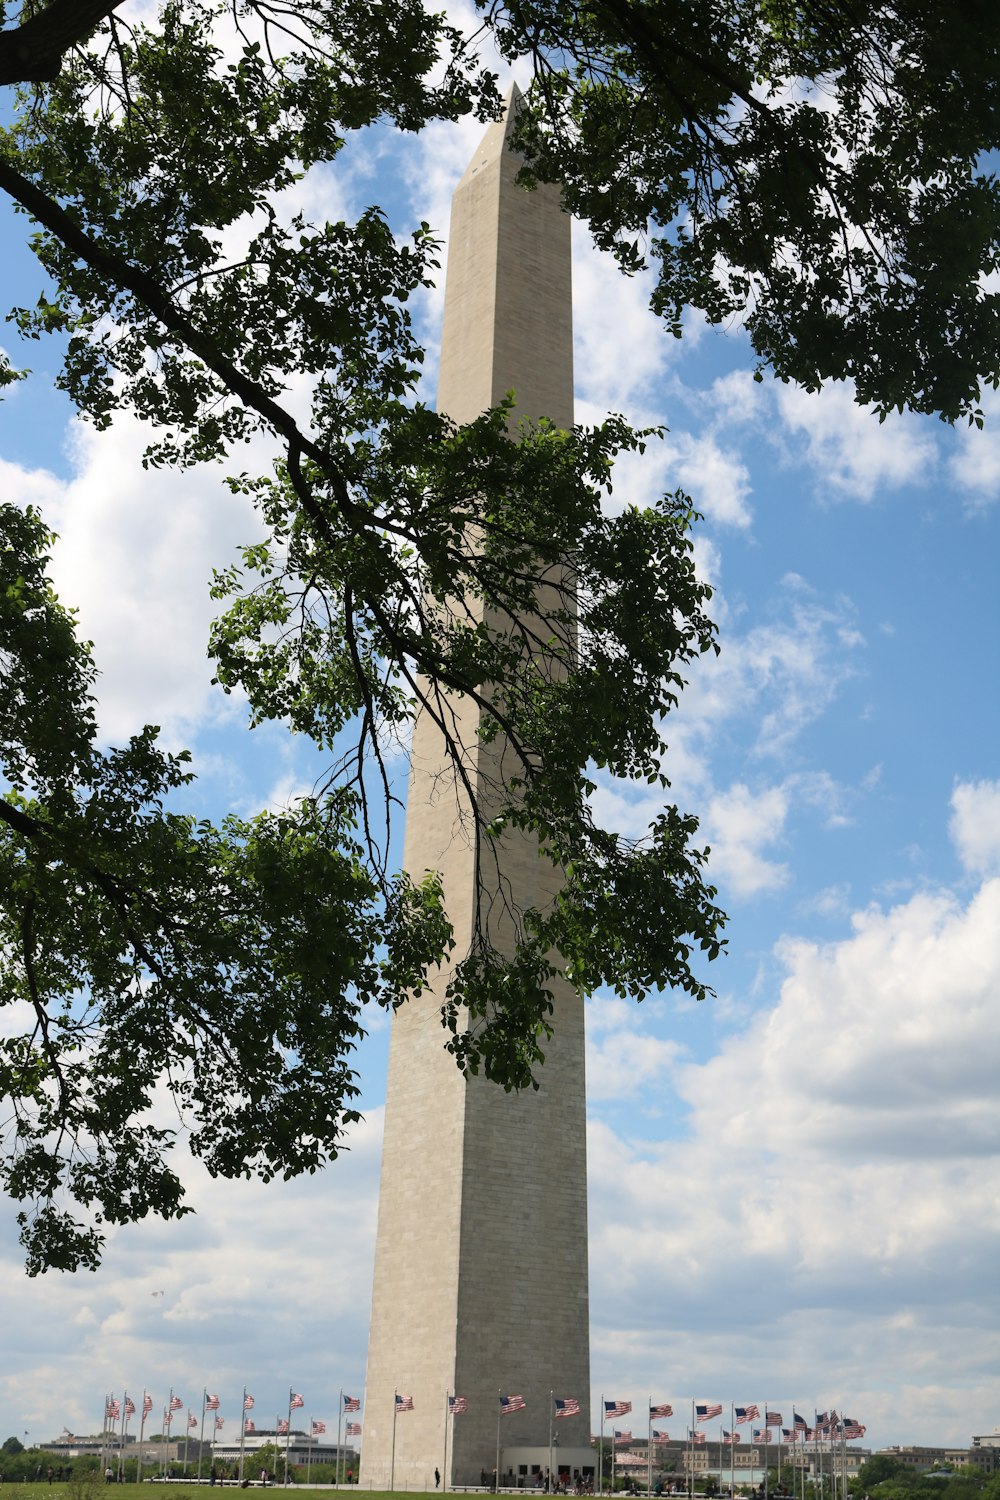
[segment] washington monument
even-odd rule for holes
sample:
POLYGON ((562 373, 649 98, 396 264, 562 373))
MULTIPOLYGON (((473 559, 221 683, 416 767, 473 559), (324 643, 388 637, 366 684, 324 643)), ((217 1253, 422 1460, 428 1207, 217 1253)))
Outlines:
MULTIPOLYGON (((433 1487, 436 1467, 445 1484, 477 1484, 495 1468, 500 1394, 523 1397, 524 1407, 499 1421, 501 1448, 548 1447, 554 1398, 579 1402, 579 1414, 555 1423, 559 1448, 587 1448, 590 1420, 583 1000, 559 980, 554 985, 553 1029, 537 1091, 512 1096, 480 1077, 463 1079, 445 1046, 439 1011, 447 974, 436 985, 394 1015, 391 1039, 360 1482, 370 1488, 433 1487), (468 1402, 461 1415, 446 1416, 449 1395, 468 1402), (412 1397, 413 1408, 395 1409, 396 1396, 412 1397)), ((514 182, 520 161, 508 148, 518 96, 514 91, 503 120, 489 127, 453 196, 438 397, 438 409, 463 424, 516 391, 515 419, 548 417, 564 428, 573 422, 570 224, 552 187, 528 192, 514 182)), ((403 866, 418 879, 426 869, 440 870, 459 959, 467 950, 475 921, 486 921, 496 946, 511 942, 509 912, 496 894, 510 890, 517 907, 546 907, 559 878, 528 837, 507 838, 490 869, 477 870, 475 837, 467 805, 435 724, 424 714, 414 728, 403 866)), ((457 702, 451 708, 471 781, 487 808, 503 778, 502 747, 477 740, 477 709, 457 702)))

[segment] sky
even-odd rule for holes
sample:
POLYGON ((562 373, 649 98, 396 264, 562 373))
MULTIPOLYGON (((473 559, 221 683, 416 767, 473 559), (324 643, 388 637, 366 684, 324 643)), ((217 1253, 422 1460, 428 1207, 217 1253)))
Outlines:
MULTIPOLYGON (((588 1002, 588 1134, 593 1398, 696 1400, 843 1409, 868 1427, 865 1444, 961 1444, 1000 1425, 1000 1088, 1000 742, 998 717, 1000 398, 987 394, 984 431, 901 415, 880 423, 841 385, 814 395, 752 376, 753 354, 739 326, 714 331, 693 317, 677 342, 647 312, 648 282, 623 278, 574 226, 577 418, 589 422, 611 411, 668 428, 663 440, 617 473, 612 505, 683 487, 704 515, 695 535, 699 569, 712 584, 722 655, 697 664, 668 733, 673 797, 699 818, 728 925, 728 953, 705 973, 718 995, 700 1005, 666 994, 637 1006, 600 993, 588 1002)), ((378 1016, 357 1055, 364 1116, 341 1159, 322 1174, 289 1184, 212 1183, 195 1164, 182 1169, 196 1216, 113 1231, 99 1272, 25 1279, 11 1205, 0 1201, 0 1434, 42 1439, 99 1428, 105 1393, 177 1392, 197 1412, 203 1389, 219 1393, 228 1435, 248 1386, 262 1427, 301 1390, 305 1416, 335 1423, 339 1392, 363 1393, 388 1029, 378 1016)), ((177 474, 142 470, 143 431, 125 419, 101 434, 78 421, 54 387, 57 347, 20 349, 8 324, 0 342, 34 373, 0 405, 0 492, 8 503, 37 503, 58 533, 54 578, 96 651, 101 732, 110 743, 150 721, 194 754, 193 810, 210 815, 280 804, 311 786, 315 759, 278 725, 247 733, 242 706, 210 686, 208 577, 256 534, 254 518, 213 469, 177 474)), ((334 168, 312 172, 283 203, 334 220, 379 202, 401 234, 424 219, 446 234, 449 196, 483 129, 467 121, 402 139, 380 129, 352 142, 334 168)), ((1 210, 0 237, 5 302, 36 296, 42 282, 24 246, 25 222, 1 210)), ((637 835, 660 806, 650 788, 602 782, 594 798, 599 816, 637 835)), ((441 287, 419 303, 432 397, 441 287)))

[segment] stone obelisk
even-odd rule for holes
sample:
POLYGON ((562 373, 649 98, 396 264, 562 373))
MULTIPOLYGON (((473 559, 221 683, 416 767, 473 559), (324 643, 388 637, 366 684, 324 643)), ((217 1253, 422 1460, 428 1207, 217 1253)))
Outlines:
MULTIPOLYGON (((553 1396, 578 1400, 581 1414, 555 1423, 556 1450, 588 1447, 590 1426, 583 1001, 567 985, 557 984, 552 1036, 537 1090, 513 1096, 481 1078, 463 1079, 445 1048, 439 1009, 447 974, 434 987, 398 1010, 392 1026, 360 1481, 369 1488, 432 1488, 435 1467, 448 1484, 478 1484, 496 1465, 499 1394, 523 1396, 525 1408, 499 1422, 501 1448, 549 1448, 553 1396), (464 1414, 446 1417, 449 1394, 468 1401, 464 1414), (413 1399, 413 1409, 394 1412, 396 1393, 413 1399)), ((547 417, 564 427, 573 420, 570 224, 553 187, 527 192, 515 182, 519 161, 508 145, 519 96, 513 91, 504 119, 489 127, 453 196, 437 405, 457 422, 468 422, 514 390, 517 418, 547 417)), ((459 959, 468 949, 474 923, 500 886, 520 908, 545 906, 556 890, 556 875, 528 838, 505 839, 493 877, 477 877, 475 841, 463 792, 444 754, 440 733, 425 715, 414 726, 404 865, 417 878, 428 868, 440 870, 459 959)), ((476 711, 458 702, 450 705, 469 771, 489 804, 503 750, 478 742, 476 711)), ((510 941, 499 924, 493 941, 510 941)))

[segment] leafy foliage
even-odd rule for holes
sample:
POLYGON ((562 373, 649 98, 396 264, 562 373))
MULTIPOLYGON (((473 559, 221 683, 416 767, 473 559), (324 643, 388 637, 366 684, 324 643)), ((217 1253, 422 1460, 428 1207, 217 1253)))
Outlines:
POLYGON ((512 428, 510 404, 459 429, 414 399, 422 358, 408 308, 438 268, 429 226, 400 238, 375 206, 351 223, 313 223, 287 206, 302 173, 334 164, 348 134, 379 123, 405 130, 502 107, 482 40, 534 69, 519 132, 529 177, 552 179, 629 272, 650 258, 660 269, 654 303, 676 333, 689 306, 717 321, 743 316, 763 364, 807 386, 851 377, 861 400, 976 417, 980 386, 1000 376, 996 312, 997 190, 982 155, 996 144, 998 14, 982 2, 955 28, 941 6, 894 0, 858 12, 823 0, 678 0, 650 3, 483 0, 481 34, 468 38, 417 0, 170 0, 146 23, 127 0, 11 0, 0 9, 0 82, 22 84, 0 132, 0 187, 34 223, 32 243, 48 279, 38 302, 11 313, 25 338, 61 337, 63 388, 98 427, 127 409, 157 429, 148 464, 220 463, 258 507, 267 535, 214 583, 222 611, 210 642, 221 684, 246 693, 254 720, 281 719, 328 752, 329 780, 291 813, 200 824, 181 813, 189 761, 162 751, 150 727, 116 750, 99 747, 92 700, 95 666, 45 579, 45 526, 34 513, 0 508, 0 945, 0 1002, 25 1024, 4 1028, 0 1083, 11 1110, 0 1181, 20 1201, 29 1269, 96 1263, 104 1223, 185 1211, 160 1099, 173 1095, 189 1146, 219 1175, 310 1171, 335 1154, 356 1093, 349 1061, 366 1002, 393 1007, 447 962, 443 1033, 459 1064, 510 1087, 528 1086, 544 1048, 556 965, 583 991, 604 983, 635 997, 658 985, 706 994, 695 960, 719 953, 721 924, 692 819, 670 804, 663 725, 691 661, 716 643, 690 553, 690 505, 678 494, 647 511, 605 505, 613 459, 647 440, 616 417, 596 429, 512 428), (510 831, 532 838, 563 879, 551 906, 511 911, 514 944, 502 950, 484 926, 458 955, 434 874, 416 886, 388 862, 394 792, 384 747, 421 713, 438 726, 475 826, 483 880, 510 831), (665 810, 635 845, 596 825, 587 804, 595 769, 661 786, 665 810), (474 785, 454 705, 474 704, 496 774, 474 785), (280 451, 274 469, 242 473, 244 444, 261 435, 280 451))
POLYGON ((537 175, 564 183, 566 201, 629 271, 650 260, 659 272, 653 304, 678 335, 686 307, 700 308, 713 323, 742 317, 763 367, 812 391, 828 380, 853 379, 858 398, 885 413, 895 407, 977 420, 979 392, 1000 379, 1000 322, 997 293, 985 281, 998 267, 1000 191, 988 154, 1000 145, 1000 17, 987 0, 972 4, 959 28, 945 0, 890 0, 860 8, 834 0, 696 0, 643 4, 591 0, 583 9, 562 0, 496 1, 487 10, 507 57, 532 56, 537 74, 521 135, 537 175))
POLYGON ((312 1171, 335 1153, 357 1091, 349 1064, 365 1001, 391 1006, 420 984, 427 964, 447 951, 448 935, 433 878, 417 889, 399 875, 385 891, 370 877, 353 836, 353 794, 340 789, 285 814, 226 819, 221 829, 166 810, 166 801, 188 778, 186 759, 159 751, 150 728, 108 753, 97 750, 89 690, 94 667, 44 578, 45 534, 35 513, 0 506, 0 674, 5 710, 0 728, 0 762, 11 785, 0 803, 0 1003, 26 1018, 26 1028, 0 1039, 0 1088, 14 1111, 0 1177, 8 1193, 34 1207, 20 1216, 30 1270, 97 1263, 103 1223, 124 1223, 154 1211, 168 1217, 184 1213, 181 1184, 164 1157, 177 1129, 162 1126, 154 1091, 166 1079, 195 1153, 215 1175, 312 1171), (56 1203, 61 1190, 94 1214, 83 1224, 56 1203))

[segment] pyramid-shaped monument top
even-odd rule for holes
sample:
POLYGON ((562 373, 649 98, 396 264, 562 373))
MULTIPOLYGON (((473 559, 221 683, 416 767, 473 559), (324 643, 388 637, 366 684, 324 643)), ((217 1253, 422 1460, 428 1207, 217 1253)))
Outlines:
POLYGON ((452 207, 437 406, 458 422, 469 422, 514 390, 517 401, 516 417, 547 418, 566 428, 573 422, 572 312, 570 220, 560 207, 559 188, 543 184, 529 191, 516 182, 521 158, 508 148, 523 95, 514 85, 507 97, 503 118, 489 125, 454 193, 452 207))
POLYGON ((459 190, 472 177, 492 163, 501 161, 510 149, 510 141, 523 98, 522 93, 515 82, 510 88, 506 97, 503 115, 489 126, 471 159, 459 183, 459 190))

